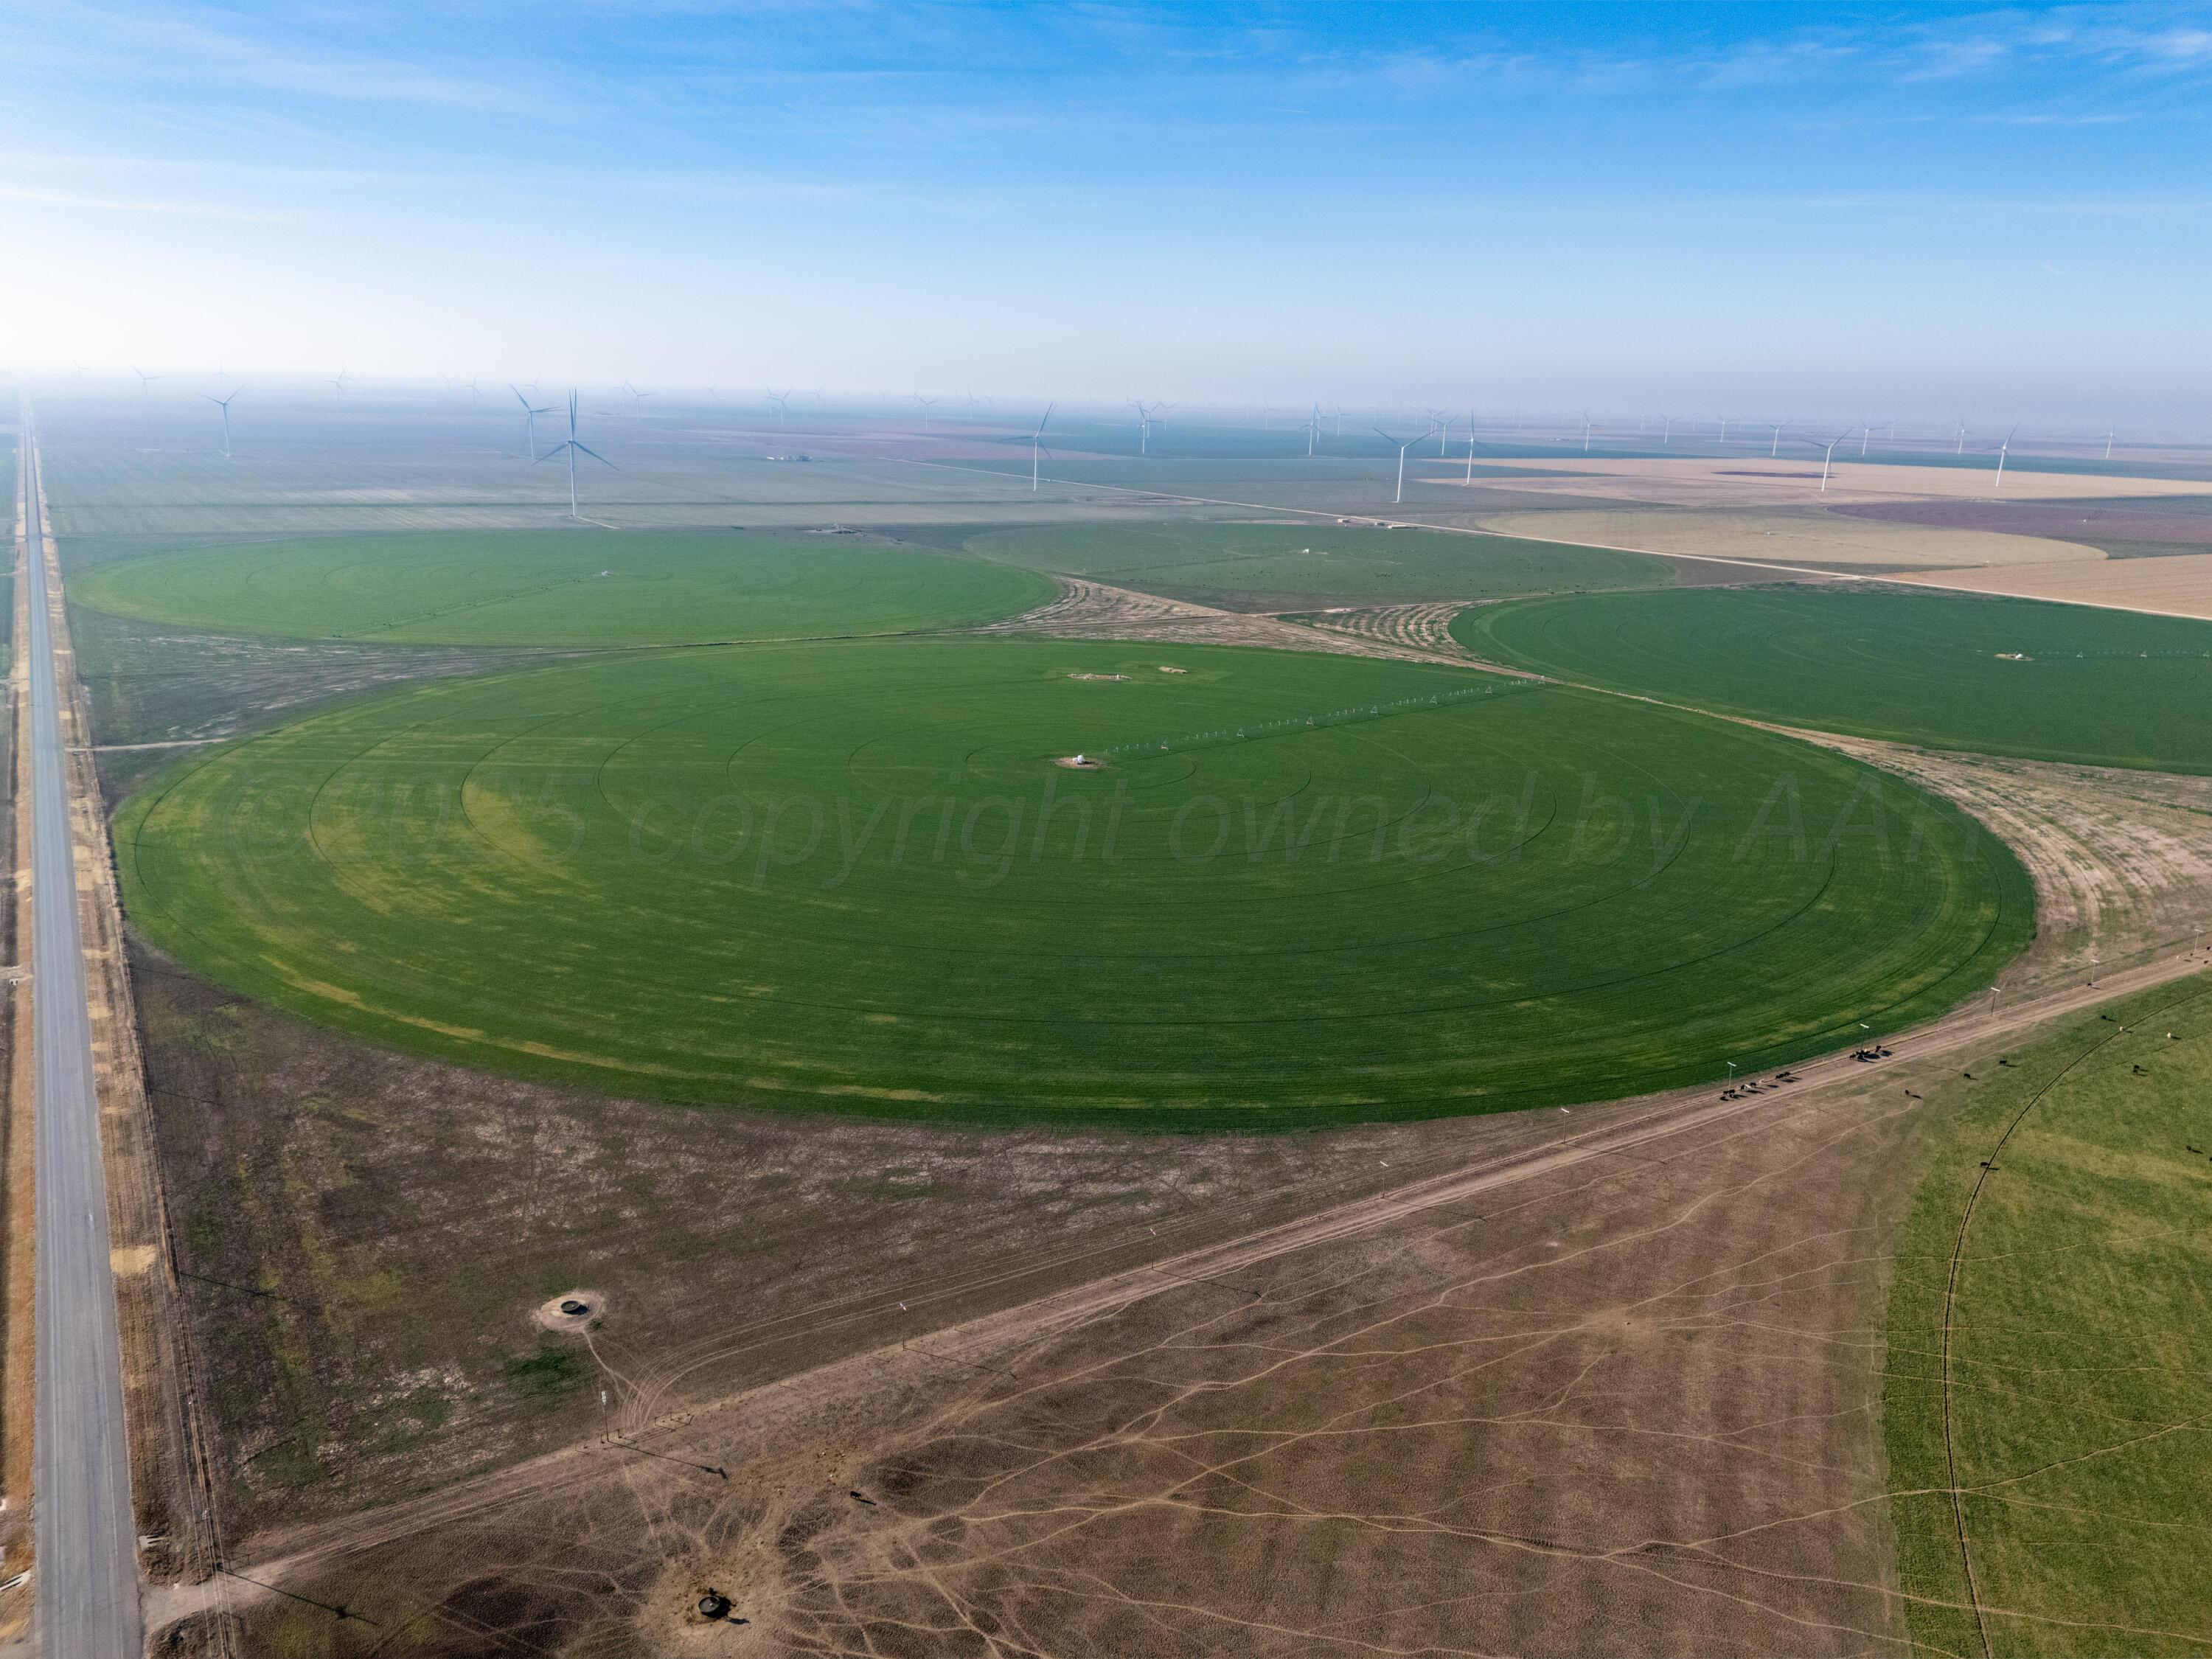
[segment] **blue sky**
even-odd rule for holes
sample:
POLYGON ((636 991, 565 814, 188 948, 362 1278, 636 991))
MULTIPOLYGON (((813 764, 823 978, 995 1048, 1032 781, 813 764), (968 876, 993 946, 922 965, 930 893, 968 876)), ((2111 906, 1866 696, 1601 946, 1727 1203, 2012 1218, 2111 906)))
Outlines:
POLYGON ((1784 408, 2187 421, 2212 416, 2212 4, 1993 8, 1758 4, 1120 6, 757 4, 138 6, 47 0, 0 13, 0 228, 9 248, 0 361, 398 373, 1022 392, 1062 396, 1443 400, 1641 409, 1784 408))

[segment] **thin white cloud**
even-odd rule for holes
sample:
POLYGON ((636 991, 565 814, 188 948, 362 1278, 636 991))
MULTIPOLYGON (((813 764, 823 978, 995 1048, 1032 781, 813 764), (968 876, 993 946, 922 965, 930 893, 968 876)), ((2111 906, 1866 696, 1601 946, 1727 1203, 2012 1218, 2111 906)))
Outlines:
POLYGON ((270 222, 293 216, 265 209, 184 198, 121 196, 0 181, 0 200, 112 213, 149 215, 228 222, 270 222))

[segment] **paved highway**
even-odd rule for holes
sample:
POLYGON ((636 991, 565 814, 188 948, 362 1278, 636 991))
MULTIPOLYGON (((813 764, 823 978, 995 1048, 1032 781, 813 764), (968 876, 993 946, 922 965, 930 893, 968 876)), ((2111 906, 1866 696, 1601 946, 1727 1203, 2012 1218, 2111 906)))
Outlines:
POLYGON ((41 1659, 138 1659, 143 1642, 118 1325, 59 706, 47 605, 49 576, 38 461, 26 402, 18 449, 28 514, 28 741, 32 763, 33 1024, 36 1113, 36 1414, 34 1429, 35 1644, 41 1659))

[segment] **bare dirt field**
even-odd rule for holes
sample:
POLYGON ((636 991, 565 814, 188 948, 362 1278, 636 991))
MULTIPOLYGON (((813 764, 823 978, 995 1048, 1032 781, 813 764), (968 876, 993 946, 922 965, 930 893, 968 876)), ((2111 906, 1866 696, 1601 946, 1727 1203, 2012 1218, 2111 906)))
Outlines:
MULTIPOLYGON (((1780 457, 1650 459, 1579 455, 1526 461, 1528 476, 1477 480, 1486 488, 1542 494, 1553 491, 1691 507, 1736 507, 1755 511, 1813 500, 1986 499, 1995 491, 1995 454, 1981 467, 1920 466, 1858 462, 1838 452, 1824 497, 1820 494, 1820 455, 1800 447, 1796 455, 1780 457)), ((2006 471, 2002 489, 2007 496, 2023 500, 2130 498, 2212 495, 2212 483, 2108 475, 2036 472, 2015 464, 2006 471)), ((1422 476, 1424 483, 1464 485, 1464 475, 1443 471, 1422 476)))
POLYGON ((1028 1274, 1065 1273, 1095 1252, 1143 1251, 1199 1216, 1253 1203, 1310 1203, 1336 1183, 1388 1181, 1380 1164, 1455 1139, 1452 1124, 1278 1138, 986 1133, 629 1103, 513 1082, 359 1046, 222 993, 140 951, 135 972, 179 1282, 219 1441, 215 1474, 231 1544, 279 1522, 360 1509, 589 1436, 600 1426, 596 1360, 544 1348, 537 1314, 546 1299, 593 1286, 598 1355, 636 1385, 666 1372, 716 1395, 882 1338, 881 1314, 908 1299, 925 1326, 1017 1296, 1028 1274))
POLYGON ((2055 561, 2105 562, 2106 555, 2093 547, 2024 535, 1848 518, 1815 509, 1789 511, 1623 510, 1500 514, 1489 518, 1486 527, 1504 533, 1564 539, 1655 553, 1805 566, 1815 569, 1863 569, 1869 574, 1926 568, 2044 563, 2055 561))
POLYGON ((1955 1018, 1880 1066, 1819 1061, 1799 1083, 1738 1097, 1485 1121, 1449 1152, 1460 1166, 1308 1219, 1174 1255, 960 1328, 889 1345, 730 1399, 682 1378, 639 1378, 631 1355, 594 1341, 594 1376, 617 1397, 609 1439, 385 1513, 255 1540, 241 1571, 349 1609, 349 1621, 226 1581, 191 1616, 240 1620, 254 1650, 473 1656, 513 1651, 884 1654, 1861 1653, 1904 1647, 1887 1571, 1876 1427, 1883 1250, 1915 1139, 1952 1109, 1959 1073, 2098 994, 2079 989, 2036 1012, 1955 1018), (708 1625, 693 1609, 711 1588, 744 1626, 708 1625))
POLYGON ((2212 618, 2212 553, 2169 556, 2002 566, 1980 569, 1913 572, 1892 578, 1934 586, 2199 618, 2212 618))

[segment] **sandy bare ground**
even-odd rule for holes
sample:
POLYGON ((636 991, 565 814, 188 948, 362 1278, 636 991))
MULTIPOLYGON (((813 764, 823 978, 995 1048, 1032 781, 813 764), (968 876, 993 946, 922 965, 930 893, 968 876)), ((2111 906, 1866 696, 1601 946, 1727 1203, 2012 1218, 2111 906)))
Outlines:
MULTIPOLYGON (((626 1637, 650 1652, 1199 1655, 1902 1651, 1885 1564, 1876 1425, 1881 1249, 1924 1095, 2045 1021, 2191 967, 2172 956, 2154 965, 1894 1039, 1899 1059, 1869 1067, 1841 1056, 1800 1067, 1801 1081, 1728 1100, 1711 1090, 1583 1113, 1526 1115, 1468 1126, 1482 1136, 1382 1193, 1113 1273, 984 1318, 901 1341, 896 1304, 880 1309, 886 1342, 852 1358, 727 1399, 702 1398, 613 1352, 596 1355, 617 1404, 610 1438, 376 1514, 259 1541, 246 1572, 371 1617, 379 1654, 489 1654, 626 1637), (731 1595, 748 1626, 708 1627, 688 1610, 709 1585, 731 1595)), ((253 1652, 333 1621, 224 1581, 198 1605, 242 1620, 253 1652)))
MULTIPOLYGON (((1020 617, 975 630, 980 633, 1046 635, 1060 637, 1248 646, 1480 666, 1444 634, 1441 645, 1431 638, 1417 639, 1404 630, 1316 628, 1272 615, 1236 612, 1161 598, 1073 577, 1054 576, 1060 591, 1051 602, 1020 617)), ((1443 606, 1445 623, 1459 605, 1443 606)), ((1382 607, 1387 610, 1424 609, 1418 607, 1382 607)))
POLYGON ((2185 555, 2079 562, 2019 564, 1981 569, 1908 573, 1894 578, 1933 586, 2212 620, 2212 554, 2185 555))
POLYGON ((2057 561, 2108 562, 2100 550, 2075 544, 1980 530, 1923 526, 1848 517, 1821 512, 1644 510, 1501 514, 1486 517, 1485 526, 1496 532, 1656 554, 1835 567, 1867 567, 1869 572, 2048 563, 2057 561))
MULTIPOLYGON (((1999 493, 2015 499, 2118 499, 2212 494, 2212 483, 2136 477, 2033 472, 2015 465, 2007 469, 2001 489, 1996 485, 1994 454, 1983 467, 1913 466, 1857 462, 1839 451, 1824 497, 1820 494, 1820 453, 1799 448, 1794 457, 1786 447, 1783 457, 1636 459, 1579 455, 1513 463, 1553 477, 1493 477, 1476 479, 1484 487, 1534 493, 1597 496, 1692 507, 1735 507, 1756 511, 1802 503, 1883 500, 1987 498, 1999 493)), ((1423 477, 1424 483, 1464 486, 1464 475, 1443 471, 1423 477)))

